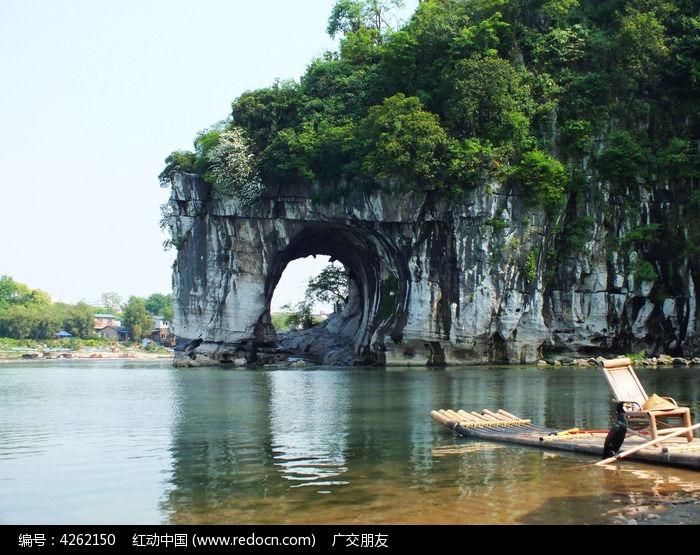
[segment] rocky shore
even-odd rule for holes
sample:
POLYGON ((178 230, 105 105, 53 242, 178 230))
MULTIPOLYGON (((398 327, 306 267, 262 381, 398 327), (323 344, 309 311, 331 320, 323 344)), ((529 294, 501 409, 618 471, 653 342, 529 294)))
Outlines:
POLYGON ((26 351, 0 352, 0 362, 36 361, 45 360, 70 359, 89 359, 93 360, 112 359, 156 360, 161 359, 165 360, 174 358, 172 352, 152 352, 131 348, 126 349, 106 350, 78 350, 74 351, 62 350, 56 350, 43 352, 34 350, 26 351))
MULTIPOLYGON (((630 357, 634 366, 639 367, 681 366, 700 366, 700 358, 696 357, 692 358, 676 357, 668 355, 661 355, 658 357, 638 358, 634 357, 630 357)), ((548 359, 540 359, 537 363, 538 366, 598 366, 599 361, 617 357, 611 356, 609 357, 595 357, 576 359, 570 358, 548 359)), ((619 357, 629 357, 629 355, 624 354, 620 354, 619 357)))
POLYGON ((625 525, 700 525, 700 492, 684 492, 678 494, 676 498, 664 500, 656 500, 650 499, 649 504, 637 505, 629 512, 624 512, 616 517, 614 524, 625 525))
MULTIPOLYGON (((133 347, 119 347, 110 349, 81 349, 77 350, 59 349, 16 349, 12 351, 0 351, 0 362, 6 361, 33 360, 78 359, 107 359, 124 358, 145 360, 164 359, 174 359, 174 353, 171 349, 154 352, 133 347)), ((552 358, 544 358, 537 361, 536 365, 542 367, 559 367, 570 366, 597 367, 601 360, 625 356, 630 357, 635 367, 681 367, 700 366, 700 357, 689 358, 666 355, 655 357, 639 358, 624 354, 605 357, 571 358, 564 357, 552 358)), ((275 366, 304 367, 319 364, 314 360, 301 356, 294 356, 296 351, 288 349, 278 353, 260 366, 275 366)), ((244 366, 249 365, 245 358, 232 361, 233 366, 244 366)))

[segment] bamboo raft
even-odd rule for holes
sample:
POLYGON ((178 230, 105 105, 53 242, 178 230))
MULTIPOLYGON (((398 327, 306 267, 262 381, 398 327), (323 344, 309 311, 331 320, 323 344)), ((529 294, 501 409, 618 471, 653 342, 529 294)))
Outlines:
POLYGON ((521 418, 501 409, 494 411, 485 409, 481 412, 472 411, 439 409, 431 411, 432 418, 464 437, 522 445, 541 449, 566 451, 591 455, 598 457, 598 464, 607 464, 626 457, 631 460, 695 470, 700 470, 700 440, 688 441, 685 436, 688 431, 700 428, 700 423, 687 428, 683 428, 653 440, 628 432, 623 445, 622 451, 618 456, 603 460, 603 445, 609 430, 581 430, 577 428, 566 430, 558 430, 532 424, 531 420, 521 418))

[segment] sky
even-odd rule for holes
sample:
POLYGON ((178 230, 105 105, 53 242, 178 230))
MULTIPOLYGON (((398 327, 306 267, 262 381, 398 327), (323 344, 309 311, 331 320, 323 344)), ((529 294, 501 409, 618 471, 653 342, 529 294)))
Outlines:
MULTIPOLYGON (((160 206, 168 200, 169 189, 160 187, 158 177, 171 151, 192 149, 197 134, 229 116, 231 102, 247 91, 268 87, 276 80, 299 79, 313 59, 338 46, 325 32, 335 0, 112 0, 4 0, 0 29, 0 275, 49 294, 53 302, 99 304, 103 293, 117 293, 124 303, 131 296, 172 293, 172 265, 177 253, 162 246, 168 236, 160 228, 160 206)), ((302 296, 309 276, 317 274, 327 263, 323 257, 289 265, 275 293, 273 309, 302 296)), ((419 2, 408 0, 404 14, 407 18, 419 2)))

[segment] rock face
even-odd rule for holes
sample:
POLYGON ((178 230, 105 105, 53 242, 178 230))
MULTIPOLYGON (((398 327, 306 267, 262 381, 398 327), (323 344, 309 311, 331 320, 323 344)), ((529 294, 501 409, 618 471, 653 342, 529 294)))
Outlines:
POLYGON ((682 291, 671 296, 651 295, 653 282, 636 282, 629 265, 636 253, 613 251, 610 230, 624 230, 628 222, 607 208, 604 194, 580 207, 589 224, 579 250, 556 264, 546 254, 557 248, 556 237, 542 211, 530 208, 504 186, 473 190, 461 205, 447 204, 432 190, 419 194, 353 194, 323 203, 313 201, 314 191, 290 189, 271 192, 254 211, 242 212, 235 200, 218 196, 194 175, 179 174, 173 182, 168 210, 173 243, 178 250, 173 272, 175 305, 176 365, 199 365, 236 363, 261 364, 292 352, 328 364, 401 365, 444 365, 494 363, 527 364, 539 359, 590 356, 645 351, 649 354, 697 355, 695 287, 690 271, 681 268, 676 275, 682 291), (275 287, 289 261, 311 255, 327 255, 343 263, 349 275, 351 293, 345 310, 311 331, 277 334, 271 324, 269 309, 275 287))

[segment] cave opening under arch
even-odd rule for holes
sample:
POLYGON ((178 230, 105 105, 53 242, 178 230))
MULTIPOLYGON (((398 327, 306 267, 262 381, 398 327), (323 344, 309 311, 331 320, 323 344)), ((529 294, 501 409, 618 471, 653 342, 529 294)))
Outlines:
POLYGON ((275 256, 265 280, 265 293, 268 311, 264 318, 270 322, 269 311, 274 293, 286 267, 293 261, 311 256, 328 256, 330 262, 337 261, 344 266, 348 279, 348 297, 342 311, 333 314, 325 321, 309 330, 293 330, 276 333, 278 345, 287 350, 326 364, 384 364, 383 343, 387 334, 394 342, 400 342, 410 288, 407 270, 404 266, 398 249, 374 230, 344 224, 308 223, 275 256))

